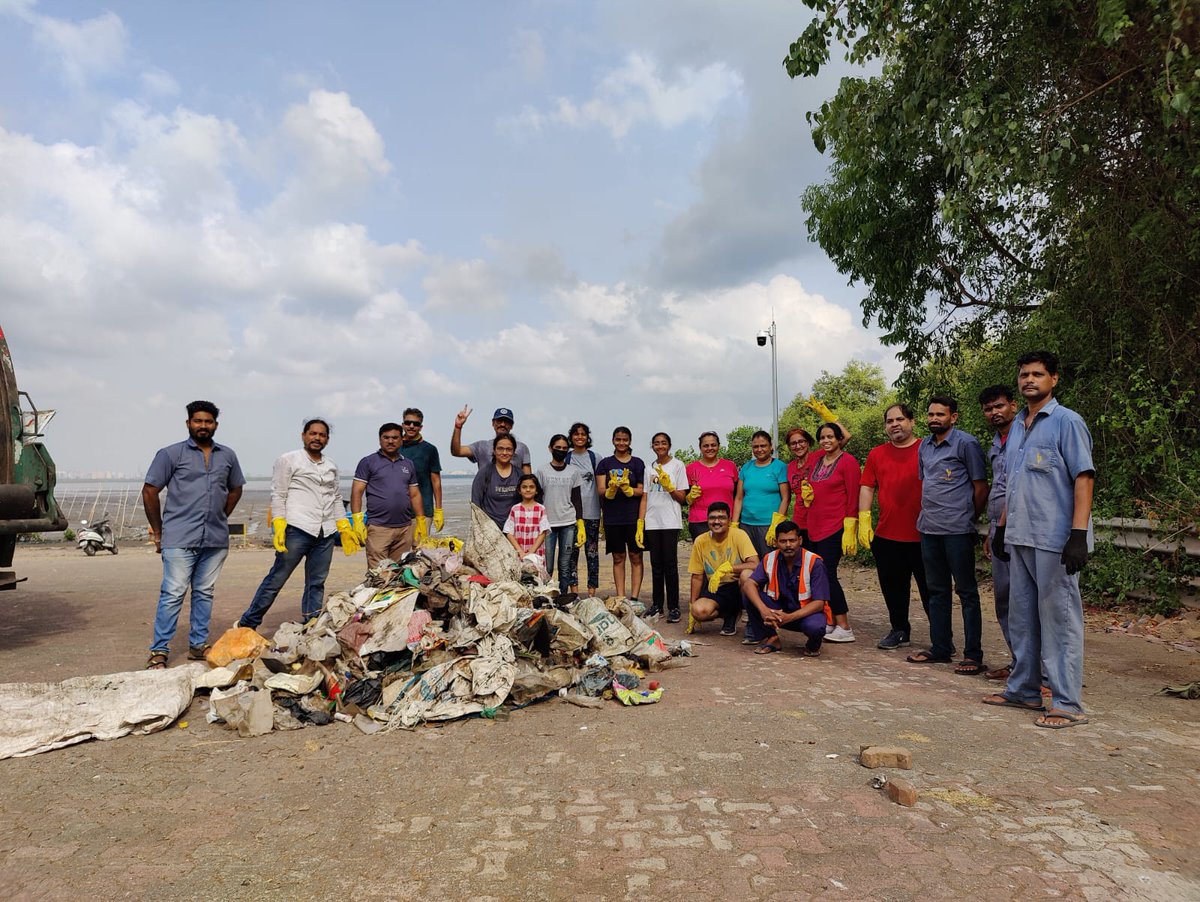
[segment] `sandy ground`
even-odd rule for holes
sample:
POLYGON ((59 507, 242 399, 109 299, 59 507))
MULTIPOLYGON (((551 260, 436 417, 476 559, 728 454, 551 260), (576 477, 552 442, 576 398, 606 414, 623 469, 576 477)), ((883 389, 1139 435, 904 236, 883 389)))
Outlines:
MULTIPOLYGON (((1134 637, 1089 629, 1085 697, 1093 722, 1061 732, 1035 729, 1028 713, 980 705, 989 685, 938 666, 915 666, 874 647, 887 623, 872 571, 851 570, 846 581, 858 643, 827 647, 820 659, 802 659, 790 643, 783 653, 759 658, 709 625, 697 634, 700 655, 688 668, 664 673, 665 696, 658 706, 585 710, 554 700, 517 712, 507 721, 470 720, 371 738, 341 724, 244 740, 204 721, 205 702, 197 698, 181 723, 162 732, 0 762, 0 873, 7 899, 261 899, 710 899, 1125 898, 1200 899, 1200 703, 1154 695, 1163 684, 1200 680, 1200 656, 1134 637), (855 759, 861 743, 901 744, 914 754, 909 772, 866 770, 855 759), (900 807, 869 785, 879 773, 910 779, 920 794, 915 808, 900 807)), ((118 556, 88 558, 69 548, 19 548, 16 569, 30 580, 0 597, 0 681, 51 680, 139 668, 144 663, 161 572, 152 550, 130 545, 118 556)), ((271 562, 269 550, 234 549, 218 586, 213 632, 235 621, 271 562)), ((293 578, 263 627, 268 632, 299 609, 299 578, 293 578)), ((363 561, 336 556, 330 588, 354 585, 363 561)), ((988 616, 984 640, 991 664, 1003 663, 999 630, 988 616)), ((186 631, 180 629, 172 664, 182 661, 186 631)))

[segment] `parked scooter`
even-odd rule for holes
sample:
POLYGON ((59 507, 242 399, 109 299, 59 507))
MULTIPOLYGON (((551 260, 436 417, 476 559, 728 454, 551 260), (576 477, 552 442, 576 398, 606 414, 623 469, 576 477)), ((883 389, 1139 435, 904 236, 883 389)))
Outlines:
POLYGON ((78 547, 82 549, 87 556, 94 556, 98 550, 106 550, 115 555, 118 551, 114 534, 107 515, 104 518, 89 525, 87 520, 81 520, 81 528, 77 535, 78 547))

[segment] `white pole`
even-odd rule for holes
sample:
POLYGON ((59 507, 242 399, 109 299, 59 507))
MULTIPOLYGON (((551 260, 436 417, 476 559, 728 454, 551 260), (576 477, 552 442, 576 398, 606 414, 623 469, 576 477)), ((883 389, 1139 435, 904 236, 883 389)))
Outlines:
POLYGON ((776 340, 776 325, 773 314, 770 331, 772 358, 772 444, 778 447, 779 439, 779 421, 778 374, 776 340))

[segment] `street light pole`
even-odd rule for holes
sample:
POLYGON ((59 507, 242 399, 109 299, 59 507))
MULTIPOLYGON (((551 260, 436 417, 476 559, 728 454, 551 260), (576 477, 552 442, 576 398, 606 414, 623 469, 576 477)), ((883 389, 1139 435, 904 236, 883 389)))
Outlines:
POLYGON ((772 444, 778 447, 779 437, 779 424, 778 420, 779 414, 777 351, 776 342, 776 324, 772 313, 772 319, 769 331, 771 345, 772 367, 772 444))
POLYGON ((777 349, 776 345, 777 330, 772 309, 772 320, 768 329, 759 332, 756 338, 757 344, 761 347, 766 345, 769 339, 771 345, 772 365, 772 444, 778 444, 779 434, 779 427, 778 418, 779 414, 778 383, 777 349))

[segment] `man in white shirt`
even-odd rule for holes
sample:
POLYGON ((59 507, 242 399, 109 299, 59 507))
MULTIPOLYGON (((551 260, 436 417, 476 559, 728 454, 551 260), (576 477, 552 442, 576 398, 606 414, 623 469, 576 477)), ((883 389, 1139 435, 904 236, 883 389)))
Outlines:
POLYGON ((339 534, 345 554, 353 554, 360 547, 351 530, 341 495, 337 465, 322 453, 329 440, 329 425, 317 417, 306 422, 302 434, 302 448, 284 454, 276 460, 273 469, 271 503, 275 556, 271 569, 258 588, 250 605, 240 618, 238 626, 257 629, 279 593, 302 559, 305 563, 305 583, 301 612, 305 622, 318 614, 323 606, 324 584, 330 568, 334 544, 339 534))

